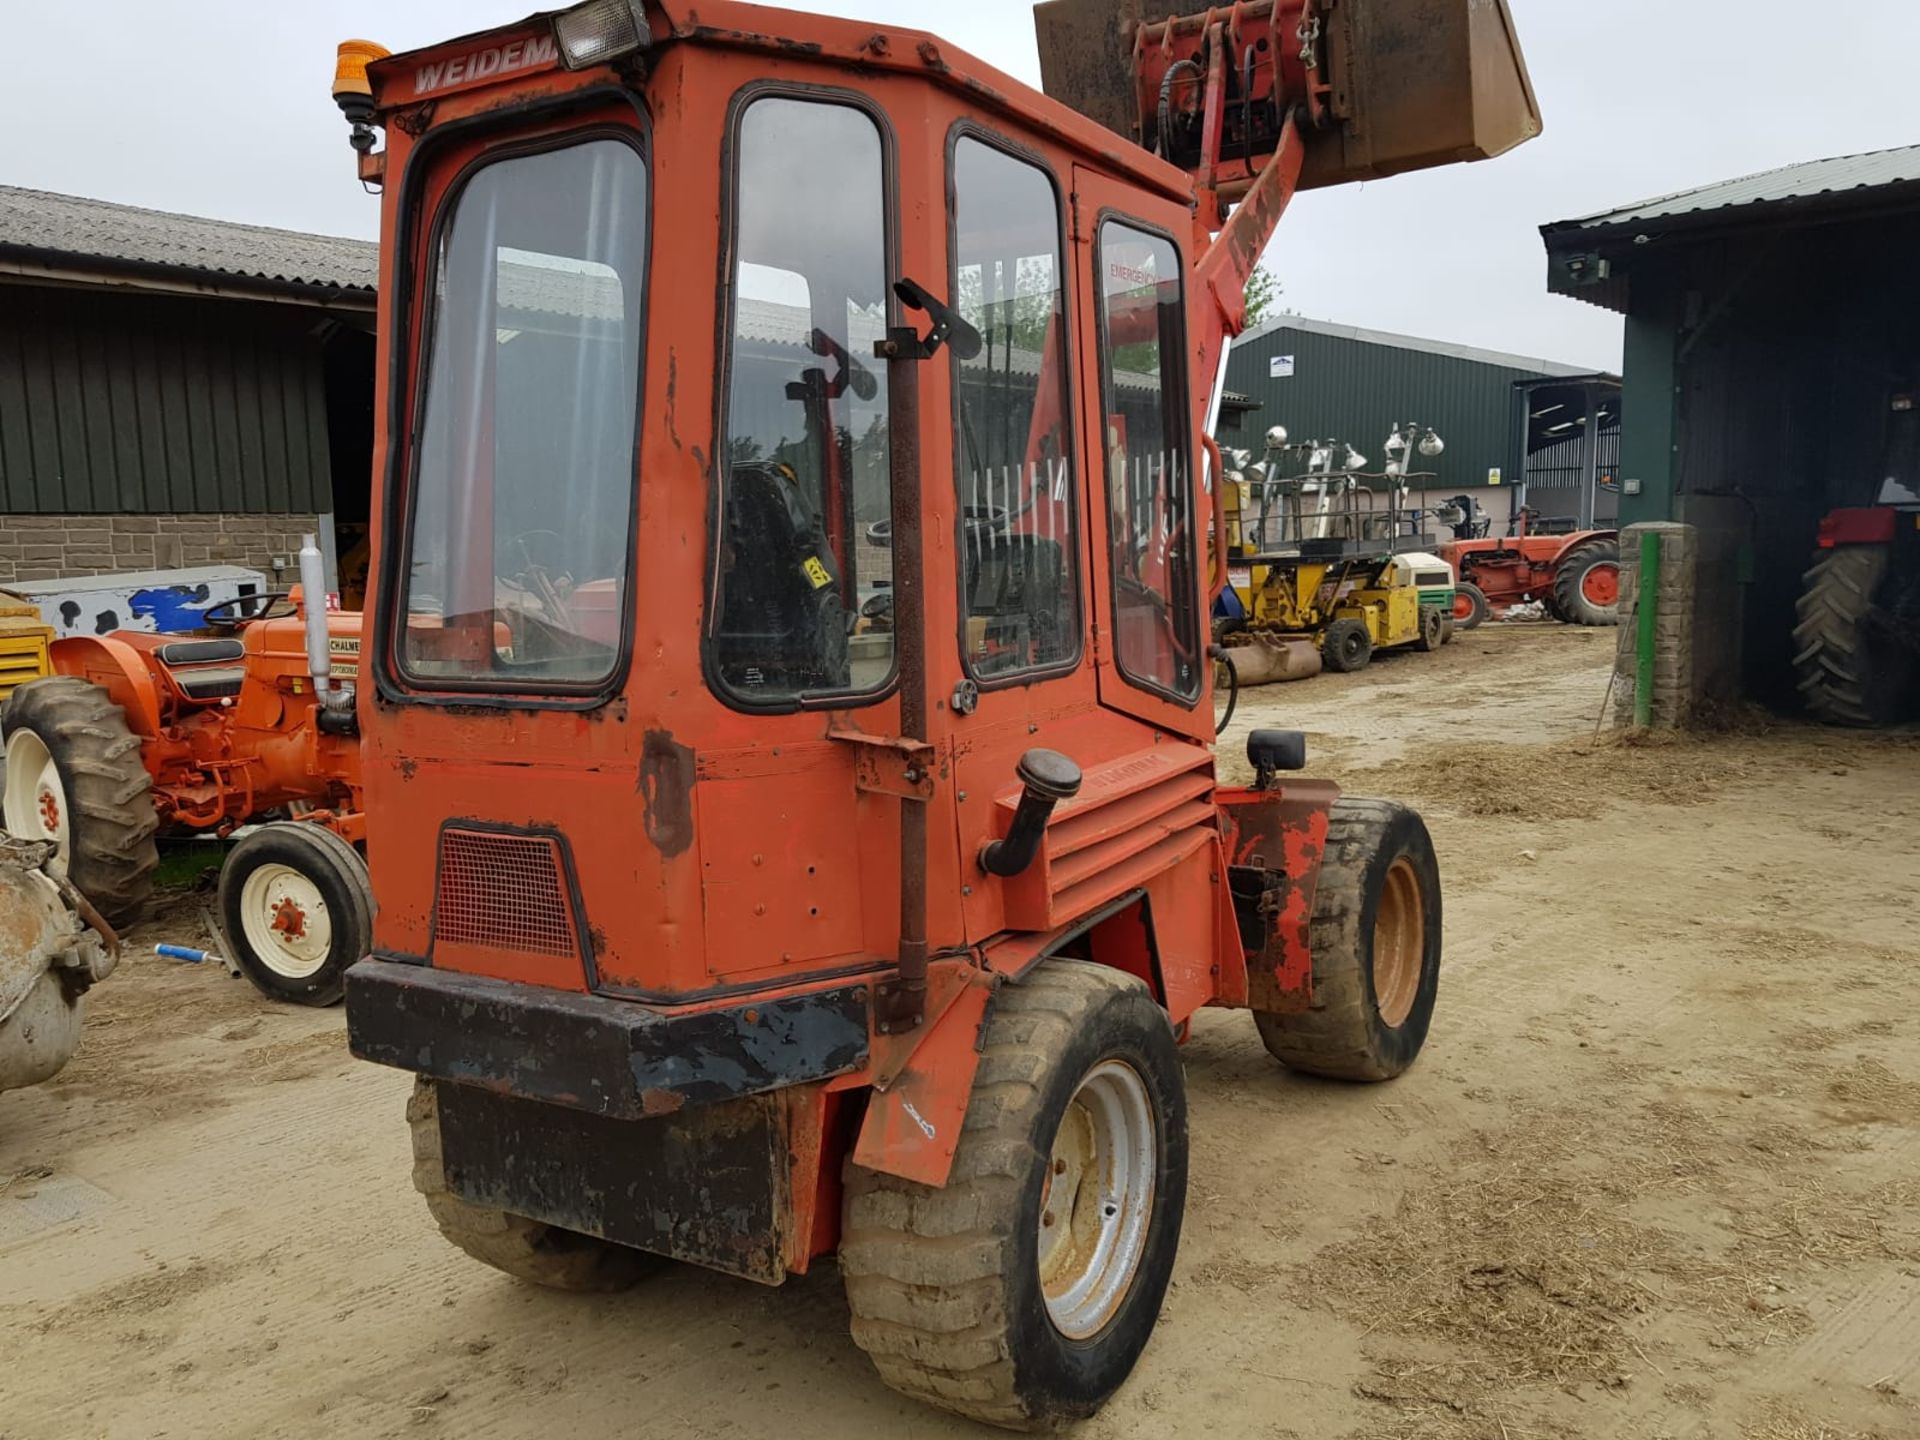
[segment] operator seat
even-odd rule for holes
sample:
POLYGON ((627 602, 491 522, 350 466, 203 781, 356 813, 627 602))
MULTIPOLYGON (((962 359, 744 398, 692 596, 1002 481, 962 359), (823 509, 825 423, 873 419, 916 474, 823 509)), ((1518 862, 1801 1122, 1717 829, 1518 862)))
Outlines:
POLYGON ((725 602, 713 639, 716 662, 728 683, 795 693, 840 690, 850 687, 849 620, 837 564, 811 503, 792 467, 777 463, 735 464, 729 476, 726 523, 729 574, 721 592, 725 602))

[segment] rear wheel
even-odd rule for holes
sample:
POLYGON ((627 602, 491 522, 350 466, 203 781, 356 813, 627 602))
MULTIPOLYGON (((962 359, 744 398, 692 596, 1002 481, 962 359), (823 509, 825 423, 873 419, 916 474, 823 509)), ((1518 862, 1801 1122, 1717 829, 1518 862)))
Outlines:
POLYGON ((1897 637, 1869 623, 1894 562, 1891 546, 1858 544, 1822 552, 1806 576, 1795 631, 1797 683, 1811 714, 1826 724, 1860 727, 1887 725, 1901 718, 1912 696, 1920 658, 1897 637))
POLYGON ((1152 1333, 1172 1269, 1183 1219, 1187 1169, 1187 1123, 1182 1070, 1168 1017, 1139 981, 1107 967, 1050 959, 1025 980, 999 990, 948 1184, 939 1190, 855 1167, 848 1172, 840 1260, 856 1339, 888 1384, 902 1393, 987 1423, 1015 1429, 1044 1429, 1093 1414, 1127 1378, 1152 1333))
POLYGON ((1470 631, 1479 627, 1490 616, 1490 605, 1483 591, 1474 582, 1462 581, 1457 585, 1453 614, 1457 629, 1470 631))
POLYGON ((51 869, 65 876, 113 926, 124 928, 145 916, 158 862, 152 783, 142 761, 140 739, 132 733, 124 713, 103 688, 76 677, 54 676, 31 681, 14 692, 6 704, 3 723, 7 742, 4 811, 6 830, 19 838, 52 842, 57 847, 51 869))
POLYGON ((1555 573, 1553 589, 1554 599, 1548 608, 1564 621, 1584 626, 1613 626, 1619 623, 1618 608, 1620 584, 1619 547, 1616 540, 1592 540, 1575 548, 1563 558, 1555 573))
POLYGON ((1332 808, 1310 931, 1313 988, 1310 1009, 1299 1014, 1255 1013, 1258 1029, 1269 1052, 1291 1068, 1328 1077, 1359 1081, 1384 1081, 1409 1069, 1425 1043, 1436 999, 1442 946, 1442 901, 1437 861, 1428 831, 1417 812, 1389 802, 1342 797, 1332 808))
POLYGON ((667 1263, 662 1258, 506 1212, 475 1205, 451 1193, 446 1182, 435 1083, 417 1078, 407 1109, 414 1156, 413 1180, 444 1237, 472 1257, 518 1279, 548 1288, 578 1292, 622 1291, 667 1263))
POLYGON ((1438 608, 1424 606, 1420 615, 1420 634, 1415 647, 1422 652, 1431 652, 1439 649, 1446 640, 1446 619, 1438 608))
POLYGON ((293 821, 270 824, 244 837, 227 858, 220 875, 218 905, 231 956, 260 991, 274 999, 315 1006, 332 1005, 342 997, 346 970, 369 952, 372 940, 372 900, 366 863, 349 843, 317 823, 293 821))
POLYGON ((1327 627, 1322 638, 1321 649, 1325 669, 1337 673, 1351 673, 1363 669, 1370 663, 1373 653, 1373 640, 1365 622, 1354 618, 1343 618, 1335 621, 1327 627))

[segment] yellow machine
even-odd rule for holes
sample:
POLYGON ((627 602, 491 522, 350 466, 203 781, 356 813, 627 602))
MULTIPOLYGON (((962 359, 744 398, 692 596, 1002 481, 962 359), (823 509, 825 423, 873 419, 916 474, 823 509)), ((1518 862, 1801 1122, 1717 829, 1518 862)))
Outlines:
POLYGON ((20 597, 0 590, 0 700, 4 700, 22 684, 51 674, 50 647, 54 632, 44 621, 39 608, 20 597))
POLYGON ((1244 686, 1308 678, 1324 669, 1342 673, 1364 669, 1376 651, 1403 647, 1436 650, 1446 639, 1445 610, 1422 602, 1421 567, 1408 547, 1417 541, 1396 538, 1402 526, 1392 497, 1384 501, 1354 476, 1326 474, 1286 485, 1284 512, 1247 525, 1250 497, 1243 471, 1228 471, 1221 493, 1231 600, 1216 617, 1225 656, 1244 686))
POLYGON ((1407 646, 1436 650, 1443 640, 1443 618, 1437 610, 1422 606, 1413 566, 1394 555, 1329 560, 1277 558, 1260 567, 1260 582, 1252 597, 1249 630, 1315 643, 1326 669, 1341 673, 1364 669, 1376 651, 1407 646))

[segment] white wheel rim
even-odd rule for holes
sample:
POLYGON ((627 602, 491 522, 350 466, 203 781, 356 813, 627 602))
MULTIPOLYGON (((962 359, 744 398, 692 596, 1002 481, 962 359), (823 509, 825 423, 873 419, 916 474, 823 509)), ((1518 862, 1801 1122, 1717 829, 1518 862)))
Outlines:
POLYGON ((246 876, 241 895, 242 928, 250 950, 268 969, 285 978, 298 980, 313 977, 325 964, 332 947, 332 928, 327 906, 316 884, 309 877, 286 865, 269 862, 246 876))
POLYGON ((1056 1329, 1071 1340, 1093 1337, 1111 1321, 1126 1297, 1145 1251, 1154 1200, 1157 1157, 1155 1114, 1142 1076, 1127 1063, 1113 1059, 1096 1066, 1082 1081, 1062 1118, 1054 1140, 1042 1192, 1038 1253, 1039 1275, 1049 1317, 1056 1329))
POLYGON ((66 874, 70 836, 70 806, 58 769, 46 744, 31 729, 17 729, 7 738, 4 816, 7 832, 21 839, 53 842, 58 848, 52 867, 58 874, 66 874))

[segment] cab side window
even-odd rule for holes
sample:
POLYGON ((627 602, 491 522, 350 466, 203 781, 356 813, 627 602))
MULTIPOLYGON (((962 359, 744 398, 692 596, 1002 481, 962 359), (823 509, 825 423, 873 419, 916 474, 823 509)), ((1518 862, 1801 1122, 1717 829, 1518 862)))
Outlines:
POLYGON ((790 708, 815 696, 878 694, 892 674, 888 399, 872 358, 888 322, 888 205, 882 133, 867 111, 847 104, 770 95, 750 102, 741 113, 734 149, 736 168, 721 508, 709 644, 710 668, 724 696, 754 708, 790 708))
POLYGON ((1114 612, 1114 657, 1119 672, 1133 685, 1188 705, 1198 698, 1204 657, 1201 644, 1188 413, 1184 363, 1186 333, 1179 254, 1170 239, 1109 218, 1100 227, 1096 258, 1102 302, 1101 347, 1105 480, 1114 612))
POLYGON ((976 357, 955 363, 956 445, 964 659, 970 674, 986 683, 1070 665, 1079 655, 1081 630, 1073 457, 1070 444, 1068 347, 1060 198, 1047 171, 977 138, 963 135, 954 145, 952 161, 954 304, 985 341, 976 357))

